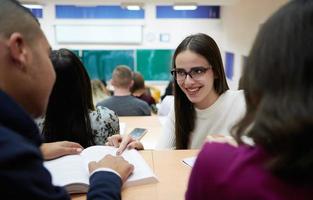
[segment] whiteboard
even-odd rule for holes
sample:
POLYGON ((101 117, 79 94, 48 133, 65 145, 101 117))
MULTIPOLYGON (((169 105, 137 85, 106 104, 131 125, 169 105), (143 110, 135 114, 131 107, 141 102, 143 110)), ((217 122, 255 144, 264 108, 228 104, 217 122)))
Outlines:
POLYGON ((142 25, 55 25, 55 35, 57 43, 85 43, 92 44, 96 43, 103 44, 138 44, 142 43, 142 35, 143 29, 142 25))

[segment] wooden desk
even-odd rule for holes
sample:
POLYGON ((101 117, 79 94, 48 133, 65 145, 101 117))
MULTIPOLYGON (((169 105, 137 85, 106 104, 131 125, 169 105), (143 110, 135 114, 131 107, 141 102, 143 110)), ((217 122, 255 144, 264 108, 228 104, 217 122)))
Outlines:
MULTIPOLYGON (((182 162, 183 158, 194 156, 198 153, 198 150, 177 150, 157 151, 145 150, 140 153, 151 167, 158 178, 160 182, 151 184, 135 186, 123 189, 122 194, 122 199, 126 200, 183 200, 187 186, 188 181, 191 169, 192 168, 186 165, 182 162)), ((72 195, 72 200, 86 200, 86 195, 72 195)))
POLYGON ((126 124, 126 134, 130 133, 134 128, 146 128, 148 131, 146 135, 141 139, 142 144, 143 144, 145 149, 154 149, 157 141, 160 136, 162 133, 162 126, 160 122, 159 118, 156 114, 152 116, 139 116, 123 117, 119 117, 120 122, 122 122, 126 124))

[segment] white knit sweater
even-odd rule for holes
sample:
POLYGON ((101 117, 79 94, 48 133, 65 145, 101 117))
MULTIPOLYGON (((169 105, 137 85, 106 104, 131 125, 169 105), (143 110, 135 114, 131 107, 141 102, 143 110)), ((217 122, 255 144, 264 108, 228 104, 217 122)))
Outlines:
MULTIPOLYGON (((241 119, 245 113, 246 107, 243 90, 238 91, 228 90, 221 95, 211 106, 207 108, 202 110, 196 109, 196 117, 195 128, 191 135, 191 142, 189 145, 189 149, 200 149, 206 138, 210 134, 218 134, 229 135, 231 129, 233 125, 241 119)), ((173 106, 163 127, 163 133, 157 143, 156 149, 175 149, 175 118, 174 109, 173 106)))

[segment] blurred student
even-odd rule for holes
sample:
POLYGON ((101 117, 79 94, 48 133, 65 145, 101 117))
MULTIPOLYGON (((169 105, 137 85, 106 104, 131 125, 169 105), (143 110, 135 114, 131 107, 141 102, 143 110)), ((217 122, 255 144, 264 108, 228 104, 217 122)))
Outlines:
POLYGON ((111 95, 109 91, 106 87, 101 80, 95 79, 93 80, 91 80, 92 93, 93 99, 93 104, 96 105, 101 101, 106 99, 110 97, 108 96, 112 96, 111 95))
POLYGON ((160 89, 157 88, 157 87, 150 85, 145 87, 147 87, 148 94, 149 94, 154 98, 156 103, 159 103, 161 100, 161 93, 160 89))
POLYGON ((290 1, 264 23, 256 39, 243 72, 242 84, 247 104, 247 111, 244 117, 235 128, 234 135, 240 145, 236 148, 227 144, 209 143, 205 144, 198 157, 192 171, 186 195, 186 200, 204 200, 208 199, 231 200, 249 200, 253 199, 272 200, 307 200, 312 199, 313 193, 313 134, 313 84, 312 80, 313 72, 313 51, 312 47, 313 41, 313 1, 309 0, 290 1), (255 146, 244 145, 240 137, 246 133, 255 141, 255 146))
POLYGON ((149 106, 146 102, 139 99, 131 95, 131 91, 130 90, 134 82, 130 68, 124 65, 118 65, 114 70, 112 75, 112 79, 111 83, 114 88, 114 95, 109 98, 98 103, 97 106, 103 106, 108 108, 112 110, 119 116, 147 116, 151 115, 151 111, 149 106))
POLYGON ((158 110, 157 114, 160 116, 168 116, 169 112, 170 114, 171 109, 175 108, 174 107, 174 96, 172 95, 166 95, 165 97, 158 106, 158 110))
MULTIPOLYGON (((69 200, 70 196, 63 188, 52 185, 50 174, 43 165, 43 160, 42 155, 39 149, 41 142, 40 136, 36 125, 32 119, 44 114, 55 79, 55 73, 49 57, 51 52, 51 49, 46 38, 40 28, 37 19, 33 17, 30 11, 22 6, 15 0, 0 0, 0 103, 0 141, 1 145, 0 160, 0 174, 1 196, 6 199, 28 199, 37 200, 41 199, 54 200, 69 200)), ((93 162, 89 164, 90 178, 90 187, 87 195, 87 199, 121 199, 121 190, 122 184, 133 171, 133 166, 120 157, 106 156, 98 162, 93 162)))
POLYGON ((174 107, 174 96, 173 92, 174 84, 174 80, 170 80, 170 81, 167 86, 164 93, 161 97, 161 101, 158 106, 158 115, 161 116, 167 116, 172 108, 174 107))
POLYGON ((157 112, 156 108, 156 104, 155 100, 151 95, 147 93, 147 88, 146 88, 144 79, 142 75, 138 72, 133 72, 133 80, 134 82, 131 88, 132 97, 133 96, 137 97, 137 98, 142 100, 149 104, 150 107, 153 112, 155 113, 157 112))
POLYGON ((166 88, 164 93, 161 97, 161 101, 163 101, 163 100, 166 96, 171 95, 172 96, 173 95, 174 81, 175 80, 170 80, 166 88))
MULTIPOLYGON (((236 91, 229 90, 226 80, 222 61, 219 49, 217 45, 213 39, 207 35, 199 33, 185 38, 179 45, 174 53, 173 60, 173 68, 171 72, 175 80, 174 85, 174 108, 170 112, 163 128, 163 133, 156 146, 157 149, 193 149, 200 148, 205 141, 208 135, 214 134, 229 135, 231 127, 242 117, 245 111, 245 103, 243 91, 236 91)), ((122 152, 126 147, 140 149, 143 145, 129 137, 124 137, 121 143, 120 148, 118 152, 122 152)), ((119 135, 108 137, 108 144, 116 144, 116 141, 121 141, 119 135)))
POLYGON ((103 107, 94 107, 92 100, 91 85, 89 77, 80 59, 72 52, 66 49, 62 49, 52 52, 51 59, 57 76, 56 81, 50 96, 46 114, 43 123, 38 123, 45 142, 69 141, 78 143, 85 148, 94 145, 101 145, 105 144, 108 137, 115 134, 119 134, 119 120, 115 113, 107 108, 103 107))

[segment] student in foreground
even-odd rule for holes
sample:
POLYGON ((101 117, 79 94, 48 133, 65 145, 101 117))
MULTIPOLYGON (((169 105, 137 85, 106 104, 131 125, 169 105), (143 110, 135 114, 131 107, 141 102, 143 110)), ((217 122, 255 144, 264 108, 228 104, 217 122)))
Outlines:
POLYGON ((174 109, 169 112, 169 119, 165 124, 163 134, 158 143, 156 148, 161 149, 175 148, 176 149, 197 149, 201 147, 208 135, 214 134, 229 135, 231 127, 243 116, 245 109, 245 105, 243 91, 229 90, 226 79, 223 65, 219 49, 215 41, 208 35, 199 33, 194 35, 189 36, 184 39, 175 50, 173 58, 173 68, 171 72, 175 80, 174 85, 174 109))
MULTIPOLYGON (((214 134, 229 135, 231 127, 244 115, 245 109, 245 104, 243 91, 229 90, 227 84, 219 48, 213 39, 207 35, 201 33, 186 37, 179 45, 174 52, 172 74, 175 80, 174 85, 174 99, 175 109, 172 109, 168 115, 168 119, 163 128, 163 133, 156 146, 157 149, 193 149, 200 148, 206 140, 208 135, 214 134)), ((126 147, 140 149, 143 147, 141 143, 126 136, 121 141, 121 136, 115 135, 108 138, 108 145, 121 146, 119 152, 122 152, 126 147)))
POLYGON ((234 199, 247 200, 255 199, 270 200, 307 200, 312 199, 313 193, 313 117, 313 51, 312 47, 313 41, 313 1, 308 0, 291 1, 279 10, 264 23, 257 37, 243 72, 242 84, 247 104, 247 111, 244 117, 235 128, 234 136, 240 144, 238 148, 225 144, 211 143, 205 144, 198 157, 192 171, 186 195, 186 200, 202 200, 209 199, 230 200, 234 199), (255 141, 255 146, 248 146, 242 143, 241 136, 246 133, 255 141))
MULTIPOLYGON (((0 162, 0 175, 1 197, 8 199, 28 199, 37 200, 41 199, 52 200, 70 199, 68 193, 62 188, 53 186, 51 182, 51 176, 43 165, 43 160, 42 155, 39 149, 41 142, 38 129, 31 117, 36 118, 44 113, 48 102, 49 95, 52 89, 55 79, 55 75, 50 58, 51 49, 43 33, 40 28, 37 20, 32 15, 29 10, 21 6, 17 1, 11 0, 0 0, 0 103, 0 141, 1 145, 0 162)), ((87 199, 121 199, 120 195, 122 184, 127 178, 133 170, 134 167, 120 157, 107 156, 98 162, 92 162, 89 164, 90 178, 90 189, 87 195, 87 199)))

